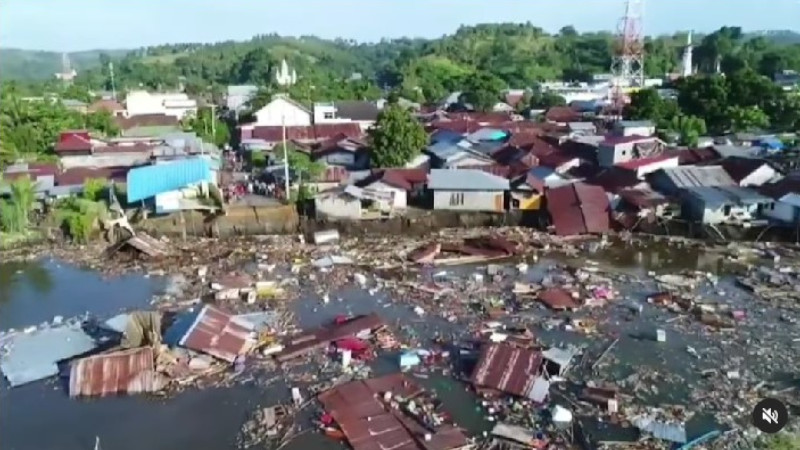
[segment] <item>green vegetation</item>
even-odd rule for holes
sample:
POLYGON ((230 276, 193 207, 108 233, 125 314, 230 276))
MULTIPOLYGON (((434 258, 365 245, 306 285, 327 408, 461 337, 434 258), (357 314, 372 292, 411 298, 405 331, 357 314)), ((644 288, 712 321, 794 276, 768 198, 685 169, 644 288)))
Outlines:
POLYGON ((85 243, 89 241, 98 221, 104 219, 107 209, 105 203, 94 201, 81 197, 69 197, 59 201, 56 205, 55 214, 58 222, 66 234, 76 243, 85 243))
POLYGON ((5 163, 21 160, 47 160, 53 158, 52 148, 61 131, 72 129, 87 129, 107 135, 116 135, 119 131, 110 113, 104 111, 85 115, 68 109, 60 102, 50 99, 30 101, 23 98, 25 91, 15 83, 4 83, 0 91, 0 160, 5 163))
POLYGON ((427 134, 422 126, 408 111, 397 105, 389 105, 380 113, 374 128, 369 131, 372 148, 370 155, 373 167, 402 167, 414 158, 428 142, 427 134))
POLYGON ((230 142, 231 134, 227 123, 219 120, 214 116, 211 108, 203 108, 198 111, 197 116, 187 119, 185 126, 185 130, 194 132, 205 141, 213 143, 219 148, 230 142))
POLYGON ((750 69, 746 68, 727 76, 713 75, 704 75, 681 80, 676 85, 678 95, 677 100, 663 99, 654 89, 646 89, 633 94, 631 98, 631 103, 626 110, 626 116, 631 119, 651 119, 661 128, 676 129, 669 126, 679 115, 692 116, 702 119, 707 127, 707 131, 714 134, 771 129, 778 131, 794 131, 800 128, 800 100, 794 96, 788 95, 770 80, 750 69))
POLYGON ((8 200, 4 199, 0 199, 0 227, 5 233, 24 234, 31 226, 30 214, 34 207, 35 195, 35 186, 29 177, 21 177, 7 184, 10 190, 10 197, 8 200))
POLYGON ((759 448, 764 448, 768 450, 800 450, 800 435, 786 433, 784 432, 764 439, 759 448))
POLYGON ((83 192, 83 197, 88 200, 94 202, 101 201, 106 190, 107 186, 107 180, 98 178, 89 178, 84 181, 83 192))

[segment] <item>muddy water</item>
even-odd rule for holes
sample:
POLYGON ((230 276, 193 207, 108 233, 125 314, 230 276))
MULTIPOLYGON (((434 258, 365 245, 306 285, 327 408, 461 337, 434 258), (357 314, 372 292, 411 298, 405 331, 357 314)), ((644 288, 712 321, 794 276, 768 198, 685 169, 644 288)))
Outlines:
MULTIPOLYGON (((58 382, 46 382, 14 389, 0 388, 0 441, 4 450, 81 450, 92 448, 98 435, 105 450, 176 449, 210 450, 233 449, 238 429, 253 407, 285 402, 289 396, 288 386, 278 385, 266 389, 249 382, 231 388, 188 391, 166 401, 137 396, 78 401, 69 399, 58 382)), ((701 379, 698 374, 701 369, 723 370, 727 361, 740 357, 745 361, 739 365, 766 379, 779 378, 778 363, 764 364, 763 348, 776 347, 781 357, 800 362, 799 349, 792 350, 792 340, 799 332, 763 325, 777 322, 779 315, 792 313, 774 311, 735 290, 729 280, 723 280, 717 288, 708 288, 704 294, 711 300, 733 303, 752 312, 755 318, 724 339, 731 342, 721 347, 719 334, 710 334, 697 324, 646 304, 640 316, 631 316, 629 305, 640 304, 656 287, 649 281, 614 282, 625 295, 603 310, 594 337, 567 331, 560 327, 548 330, 539 327, 546 319, 564 316, 537 309, 524 318, 545 345, 570 343, 585 346, 591 362, 616 336, 621 338, 608 360, 615 363, 594 373, 582 370, 578 379, 617 382, 645 369, 668 375, 644 384, 656 385, 658 390, 639 395, 642 401, 686 403, 692 386, 713 390, 719 378, 701 379), (667 330, 667 342, 655 343, 651 336, 656 328, 667 330), (687 354, 688 346, 696 350, 700 359, 687 354), (754 342, 749 341, 751 335, 758 335, 754 342)), ((89 310, 108 317, 123 307, 145 303, 160 283, 135 276, 105 280, 93 274, 51 262, 32 268, 0 266, 0 322, 3 328, 18 327, 51 319, 56 314, 67 316, 89 310)), ((340 314, 379 313, 405 335, 429 336, 435 331, 464 336, 467 324, 450 324, 438 317, 418 317, 409 306, 394 303, 382 291, 373 296, 354 287, 330 293, 331 301, 326 305, 312 292, 293 304, 301 326, 308 327, 327 322, 340 314)), ((580 260, 590 259, 631 272, 695 269, 707 270, 720 264, 718 255, 711 264, 702 258, 702 252, 657 247, 650 251, 633 247, 586 252, 580 260)), ((458 423, 476 434, 488 427, 474 399, 459 382, 433 375, 420 383, 436 390, 458 423)), ((315 433, 306 433, 284 448, 288 450, 339 449, 343 447, 315 433)), ((586 429, 595 437, 611 440, 622 438, 624 433, 586 419, 586 429)), ((375 374, 397 371, 397 354, 386 354, 372 364, 375 374)), ((696 417, 689 425, 690 439, 714 426, 710 417, 696 417)), ((527 273, 530 279, 540 278, 555 260, 542 260, 527 273)), ((446 269, 456 275, 468 275, 478 267, 446 269)), ((598 319, 598 312, 587 311, 575 315, 598 319)))

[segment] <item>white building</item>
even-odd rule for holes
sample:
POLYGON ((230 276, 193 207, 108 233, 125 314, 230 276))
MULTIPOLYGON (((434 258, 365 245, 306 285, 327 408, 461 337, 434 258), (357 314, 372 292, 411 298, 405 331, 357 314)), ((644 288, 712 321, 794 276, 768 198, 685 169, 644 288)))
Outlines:
POLYGON ((152 93, 145 91, 132 91, 126 95, 125 104, 127 116, 161 114, 175 117, 180 120, 197 113, 197 102, 189 97, 184 93, 152 93))
POLYGON ((433 169, 430 173, 427 188, 433 192, 433 209, 440 210, 480 211, 499 212, 505 211, 505 196, 510 187, 509 180, 477 169, 433 169))
POLYGON ((784 195, 774 204, 774 208, 765 210, 763 214, 771 219, 787 224, 790 224, 796 226, 800 223, 800 195, 793 193, 789 193, 784 195))
POLYGON ((312 113, 305 107, 301 104, 291 99, 287 96, 279 95, 275 95, 272 101, 254 113, 256 121, 253 125, 258 126, 308 126, 312 125, 312 113))

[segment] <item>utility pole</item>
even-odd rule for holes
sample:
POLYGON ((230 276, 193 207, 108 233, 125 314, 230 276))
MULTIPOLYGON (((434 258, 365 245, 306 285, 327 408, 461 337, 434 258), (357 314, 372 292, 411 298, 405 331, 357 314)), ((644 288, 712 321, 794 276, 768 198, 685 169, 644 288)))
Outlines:
POLYGON ((283 153, 284 165, 285 187, 285 193, 286 199, 288 202, 290 192, 289 169, 288 155, 287 140, 287 136, 285 120, 285 114, 282 114, 282 135, 283 153))
POLYGON ((212 103, 210 107, 212 118, 211 128, 212 138, 215 142, 216 134, 216 128, 215 124, 216 122, 216 118, 215 113, 216 105, 212 103))

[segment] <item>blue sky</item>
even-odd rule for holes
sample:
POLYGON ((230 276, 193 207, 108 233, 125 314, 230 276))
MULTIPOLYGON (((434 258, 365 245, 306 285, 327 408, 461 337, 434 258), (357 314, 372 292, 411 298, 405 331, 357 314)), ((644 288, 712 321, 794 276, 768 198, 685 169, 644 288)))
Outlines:
MULTIPOLYGON (((555 31, 565 25, 574 25, 579 31, 615 29, 624 8, 624 0, 212 0, 3 0, 0 4, 0 45, 4 47, 65 51, 94 49, 130 48, 164 43, 185 42, 212 42, 231 39, 242 40, 257 34, 277 33, 283 35, 312 34, 327 38, 340 37, 373 42, 383 37, 434 37, 453 32, 459 25, 501 21, 521 22, 528 21, 549 31, 555 31)), ((670 33, 679 30, 711 31, 723 25, 736 25, 748 30, 777 29, 797 29, 800 22, 800 0, 646 0, 644 27, 648 34, 670 33)))

